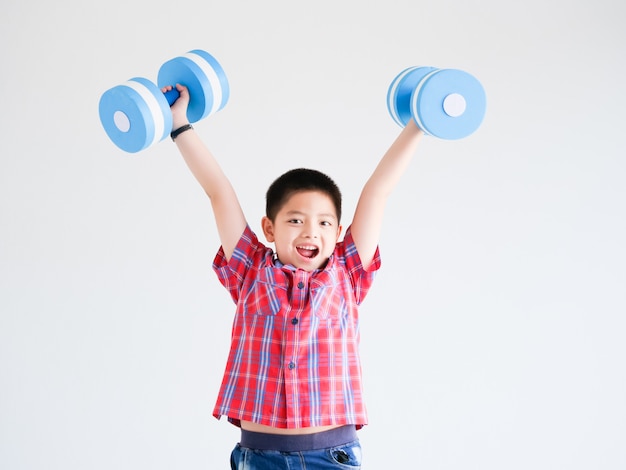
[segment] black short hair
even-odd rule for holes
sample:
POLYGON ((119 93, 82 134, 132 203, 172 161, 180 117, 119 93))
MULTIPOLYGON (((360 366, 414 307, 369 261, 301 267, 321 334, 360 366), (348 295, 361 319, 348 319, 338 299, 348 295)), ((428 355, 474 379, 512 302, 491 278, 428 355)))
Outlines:
POLYGON ((341 221, 341 215, 342 195, 336 183, 328 176, 320 171, 303 168, 299 168, 288 171, 276 179, 270 186, 266 194, 266 215, 270 220, 274 221, 277 214, 291 196, 297 192, 308 191, 318 191, 328 195, 331 199, 335 208, 338 221, 341 221))

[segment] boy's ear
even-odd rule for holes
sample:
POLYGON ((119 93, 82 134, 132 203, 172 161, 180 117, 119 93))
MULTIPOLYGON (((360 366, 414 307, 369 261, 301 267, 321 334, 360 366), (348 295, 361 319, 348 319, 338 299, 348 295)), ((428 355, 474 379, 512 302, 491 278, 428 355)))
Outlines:
POLYGON ((263 231, 265 237, 269 243, 273 243, 274 241, 274 227, 272 221, 266 216, 265 215, 262 219, 261 223, 263 231))
POLYGON ((342 232, 342 225, 339 225, 338 227, 336 239, 336 243, 338 241, 342 232))

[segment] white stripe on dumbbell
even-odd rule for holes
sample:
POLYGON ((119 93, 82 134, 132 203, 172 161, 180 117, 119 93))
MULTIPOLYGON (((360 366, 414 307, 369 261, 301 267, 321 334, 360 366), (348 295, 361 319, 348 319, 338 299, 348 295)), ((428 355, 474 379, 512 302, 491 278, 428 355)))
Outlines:
POLYGON ((389 108, 391 112, 393 118, 398 125, 404 126, 398 113, 396 105, 396 95, 397 89, 399 85, 405 77, 419 67, 416 66, 408 68, 398 76, 397 76, 392 85, 389 95, 389 108))
MULTIPOLYGON (((152 142, 145 147, 146 148, 160 141, 164 135, 165 127, 163 112, 156 98, 149 89, 139 82, 132 80, 130 80, 122 84, 138 92, 150 110, 150 115, 153 119, 154 127, 154 134, 152 142)), ((132 129, 132 123, 131 125, 131 131, 132 129)))
POLYGON ((424 133, 428 135, 432 135, 424 125, 418 112, 417 107, 417 99, 424 85, 429 78, 433 75, 439 72, 442 69, 436 69, 422 78, 419 83, 412 95, 411 104, 411 113, 416 122, 418 126, 424 133))
POLYGON ((213 94, 213 102, 211 110, 206 116, 208 116, 218 111, 220 108, 222 100, 222 87, 218 75, 210 64, 202 57, 192 52, 190 52, 183 55, 183 57, 187 58, 195 63, 203 72, 206 76, 211 86, 213 94))

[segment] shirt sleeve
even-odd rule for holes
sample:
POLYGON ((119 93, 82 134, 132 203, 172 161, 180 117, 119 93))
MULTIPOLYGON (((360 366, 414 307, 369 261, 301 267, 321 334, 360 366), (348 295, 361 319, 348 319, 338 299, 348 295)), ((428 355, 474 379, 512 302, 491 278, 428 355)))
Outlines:
POLYGON ((234 302, 238 302, 240 293, 246 277, 252 268, 254 270, 271 251, 259 241, 255 233, 254 233, 247 224, 245 229, 235 248, 230 260, 227 260, 222 246, 220 246, 213 262, 213 268, 220 282, 229 292, 234 302))
POLYGON ((351 233, 351 229, 349 226, 343 241, 337 246, 337 254, 345 266, 352 284, 353 290, 357 304, 360 304, 364 299, 374 279, 376 273, 381 265, 381 260, 379 248, 377 247, 371 264, 366 271, 363 266, 351 233))

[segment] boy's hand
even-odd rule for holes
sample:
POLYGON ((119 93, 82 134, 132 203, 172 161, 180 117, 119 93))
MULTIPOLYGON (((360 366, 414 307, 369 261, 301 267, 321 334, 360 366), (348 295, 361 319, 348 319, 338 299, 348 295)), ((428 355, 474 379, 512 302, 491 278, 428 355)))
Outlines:
MULTIPOLYGON (((177 84, 176 85, 176 89, 180 95, 171 107, 173 119, 173 130, 177 129, 189 123, 187 116, 187 109, 190 97, 187 87, 177 84)), ((173 88, 172 86, 166 86, 160 90, 165 93, 173 88)))

